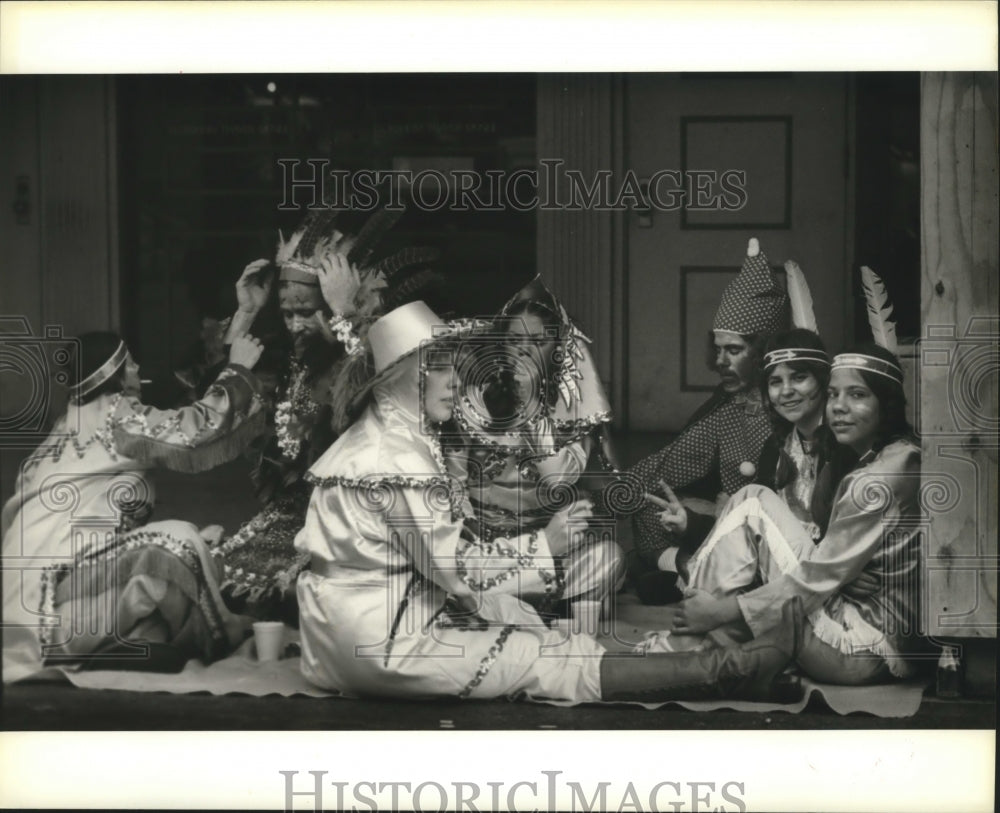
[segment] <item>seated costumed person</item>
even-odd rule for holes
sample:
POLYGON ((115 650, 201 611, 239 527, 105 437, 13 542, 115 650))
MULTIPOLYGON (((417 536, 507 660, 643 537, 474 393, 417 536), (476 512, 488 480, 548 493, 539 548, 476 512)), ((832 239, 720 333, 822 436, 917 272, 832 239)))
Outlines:
POLYGON ((47 440, 23 463, 14 494, 3 509, 3 679, 16 680, 37 671, 46 659, 59 666, 79 662, 81 656, 98 668, 178 670, 190 656, 210 661, 225 654, 242 639, 247 620, 229 614, 219 593, 217 569, 196 526, 178 519, 146 523, 153 509, 153 490, 145 472, 158 466, 192 474, 234 459, 265 426, 257 376, 250 372, 262 352, 259 340, 241 337, 229 349, 229 362, 199 402, 177 410, 158 410, 140 403, 138 369, 123 341, 115 334, 101 332, 81 336, 66 414, 58 420, 47 440))
MULTIPOLYGON (((606 428, 612 414, 584 334, 577 327, 538 276, 505 305, 497 321, 505 346, 499 348, 470 341, 458 362, 460 393, 454 415, 461 447, 445 449, 451 471, 466 480, 474 513, 473 531, 487 542, 544 528, 565 498, 566 490, 585 491, 589 483, 580 477, 590 465, 602 473, 609 471, 614 458, 606 428)), ((593 539, 573 547, 565 557, 556 557, 560 587, 547 595, 541 611, 555 610, 556 599, 606 601, 624 582, 623 554, 612 539, 593 539)))
POLYGON ((440 442, 440 427, 452 418, 455 394, 454 348, 448 342, 462 335, 462 326, 447 326, 421 301, 395 308, 372 325, 365 338, 364 363, 353 361, 338 378, 338 392, 352 397, 360 416, 309 471, 315 487, 297 546, 313 558, 298 580, 303 675, 317 686, 351 695, 416 698, 444 696, 483 698, 523 696, 581 702, 587 701, 709 696, 770 697, 772 680, 796 654, 802 619, 800 604, 787 604, 781 625, 755 642, 715 651, 610 657, 593 636, 549 628, 520 596, 557 589, 557 557, 566 555, 574 522, 586 521, 592 510, 585 500, 557 512, 542 529, 487 541, 470 533, 464 521, 471 514, 462 479, 448 475, 440 442))
MULTIPOLYGON (((692 416, 678 437, 663 449, 637 463, 629 472, 639 478, 646 493, 660 492, 664 485, 676 490, 685 501, 717 501, 721 493, 729 496, 754 480, 757 461, 772 428, 761 400, 759 385, 760 360, 767 337, 788 326, 788 300, 784 288, 776 278, 756 239, 751 239, 740 274, 726 287, 709 336, 711 363, 722 381, 710 398, 692 416)), ((661 507, 651 501, 633 516, 633 556, 631 564, 639 598, 646 604, 664 604, 679 600, 676 559, 681 541, 660 519, 661 507)), ((699 531, 714 522, 714 508, 703 508, 698 511, 688 510, 690 537, 697 540, 699 531)))
POLYGON ((271 330, 277 350, 264 358, 262 376, 272 382, 269 413, 274 430, 251 449, 253 482, 262 510, 213 548, 224 567, 223 595, 233 611, 296 625, 295 580, 309 558, 295 551, 293 541, 303 524, 311 488, 302 476, 336 438, 330 391, 344 359, 360 349, 356 323, 370 317, 363 302, 371 301, 370 289, 384 285, 386 270, 394 273, 433 260, 438 253, 432 249, 408 248, 374 262, 375 248, 403 213, 381 210, 368 217, 360 229, 356 228, 357 214, 329 208, 312 212, 287 242, 281 238, 275 260, 278 272, 275 300, 270 297, 269 261, 259 260, 248 265, 236 287, 241 307, 232 319, 229 338, 273 317, 266 305, 276 306, 282 324, 271 330))
MULTIPOLYGON (((832 505, 832 497, 841 477, 855 464, 855 458, 849 447, 837 443, 824 418, 831 363, 817 331, 811 296, 804 275, 796 263, 788 261, 785 265, 794 328, 770 336, 765 346, 761 384, 762 399, 773 427, 759 458, 754 482, 773 490, 806 527, 814 541, 819 541, 825 531, 832 505)), ((671 489, 663 484, 664 496, 647 495, 647 499, 661 508, 660 519, 663 526, 679 540, 681 549, 677 557, 677 570, 685 576, 686 561, 712 529, 715 519, 686 510, 671 489)))
POLYGON ((917 632, 920 558, 920 452, 906 420, 902 370, 895 354, 895 329, 888 320, 884 285, 867 269, 863 269, 871 322, 878 344, 862 345, 833 359, 825 417, 838 443, 850 448, 858 461, 837 487, 825 534, 818 544, 787 503, 764 486, 750 485, 733 496, 712 532, 690 561, 690 586, 669 636, 660 635, 658 642, 670 649, 700 645, 702 633, 727 642, 765 633, 780 620, 779 607, 790 597, 800 598, 808 618, 797 662, 806 674, 823 683, 867 684, 910 675, 914 670, 907 656, 923 648, 917 632))

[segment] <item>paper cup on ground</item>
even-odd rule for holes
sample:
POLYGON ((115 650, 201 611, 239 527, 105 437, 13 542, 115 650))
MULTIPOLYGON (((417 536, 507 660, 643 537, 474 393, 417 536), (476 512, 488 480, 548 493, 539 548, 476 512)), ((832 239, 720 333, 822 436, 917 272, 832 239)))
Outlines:
POLYGON ((577 601, 572 603, 572 628, 574 632, 587 634, 593 636, 598 634, 602 605, 601 601, 577 601))
POLYGON ((262 662, 278 660, 281 653, 284 634, 284 624, 280 622, 255 622, 253 626, 258 660, 262 662))

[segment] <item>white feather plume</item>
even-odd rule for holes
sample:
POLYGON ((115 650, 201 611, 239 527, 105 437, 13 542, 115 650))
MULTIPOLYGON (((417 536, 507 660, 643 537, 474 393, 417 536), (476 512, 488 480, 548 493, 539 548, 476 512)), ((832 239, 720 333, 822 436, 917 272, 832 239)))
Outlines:
POLYGON ((808 284, 802 271, 798 264, 794 260, 789 260, 784 263, 787 281, 787 287, 791 310, 792 320, 794 327, 807 329, 818 333, 813 301, 808 284))
POLYGON ((304 228, 294 232, 291 238, 286 242, 280 229, 278 230, 279 240, 275 260, 278 265, 290 261, 296 250, 305 232, 304 228))
POLYGON ((888 296, 886 288, 881 278, 867 266, 862 266, 861 271, 862 283, 867 306, 868 317, 875 343, 895 354, 898 354, 895 322, 890 319, 892 312, 892 305, 888 303, 888 296))

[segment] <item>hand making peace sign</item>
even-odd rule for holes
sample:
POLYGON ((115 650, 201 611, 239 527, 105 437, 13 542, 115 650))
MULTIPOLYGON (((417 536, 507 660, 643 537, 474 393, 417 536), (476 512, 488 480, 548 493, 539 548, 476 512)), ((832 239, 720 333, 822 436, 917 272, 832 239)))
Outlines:
POLYGON ((661 479, 660 484, 666 496, 666 500, 650 493, 645 493, 646 500, 662 509, 658 514, 660 522, 664 529, 677 535, 681 535, 687 530, 687 512, 670 487, 661 479))

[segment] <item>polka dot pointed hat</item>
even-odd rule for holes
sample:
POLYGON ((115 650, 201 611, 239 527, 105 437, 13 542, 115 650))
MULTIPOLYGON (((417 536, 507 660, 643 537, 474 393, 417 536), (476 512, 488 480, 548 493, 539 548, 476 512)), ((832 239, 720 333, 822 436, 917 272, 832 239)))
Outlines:
POLYGON ((789 322, 787 293, 775 276, 756 238, 751 238, 740 273, 726 288, 713 324, 713 330, 741 334, 770 334, 786 328, 789 322))

